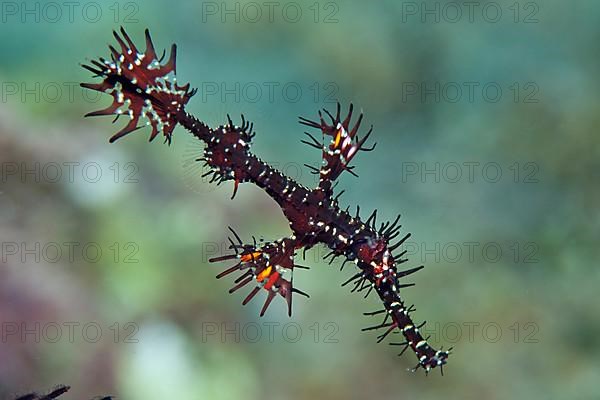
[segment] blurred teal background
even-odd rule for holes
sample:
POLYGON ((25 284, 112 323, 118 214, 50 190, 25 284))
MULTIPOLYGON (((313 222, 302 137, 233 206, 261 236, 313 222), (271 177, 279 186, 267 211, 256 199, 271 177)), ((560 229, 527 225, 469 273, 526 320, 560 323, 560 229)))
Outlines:
POLYGON ((1 2, 0 197, 0 321, 0 399, 62 383, 71 385, 74 400, 112 393, 122 399, 400 399, 599 399, 599 260, 600 143, 598 139, 600 3, 593 1, 509 1, 487 2, 317 2, 135 2, 1 2), (203 149, 178 127, 172 147, 147 142, 147 128, 109 145, 107 139, 125 123, 81 118, 85 113, 109 105, 110 99, 83 92, 76 84, 93 80, 78 63, 107 54, 112 30, 122 25, 142 47, 144 28, 150 28, 157 50, 178 43, 178 79, 200 89, 187 110, 214 126, 242 113, 256 124, 253 152, 309 186, 317 183, 302 164, 318 165, 319 152, 299 143, 304 129, 296 122, 299 115, 314 117, 319 108, 352 102, 365 112, 365 125, 373 123, 377 149, 354 159, 359 178, 343 176, 338 188, 347 190, 340 202, 391 219, 401 212, 404 228, 414 234, 406 247, 412 265, 427 265, 413 279, 417 287, 404 290, 408 304, 416 303, 416 320, 425 320, 434 346, 455 347, 443 375, 406 372, 417 363, 413 353, 396 358, 397 348, 375 343, 375 334, 359 331, 379 321, 360 314, 379 308, 374 296, 365 299, 338 286, 353 273, 321 262, 325 249, 312 249, 302 263, 313 268, 296 272, 295 283, 312 297, 296 299, 291 320, 279 298, 263 319, 257 317, 263 297, 242 308, 244 293, 226 294, 232 280, 214 280, 221 267, 206 260, 225 251, 228 224, 249 241, 252 234, 270 241, 289 234, 286 221, 273 201, 253 186, 243 184, 234 202, 229 200, 233 185, 210 186, 193 160, 203 149))

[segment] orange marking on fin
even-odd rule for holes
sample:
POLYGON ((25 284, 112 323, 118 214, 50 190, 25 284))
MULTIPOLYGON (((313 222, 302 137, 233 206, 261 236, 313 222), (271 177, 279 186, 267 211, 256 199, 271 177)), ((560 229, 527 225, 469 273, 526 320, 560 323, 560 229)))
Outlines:
POLYGON ((339 143, 340 143, 342 130, 344 128, 340 128, 337 132, 335 139, 334 146, 336 148, 338 147, 339 143))
POLYGON ((258 275, 256 279, 258 282, 262 282, 264 279, 270 276, 272 270, 272 266, 269 266, 260 273, 258 275))
MULTIPOLYGON (((269 278, 267 282, 264 286, 265 289, 270 290, 271 288, 279 278, 280 274, 278 272, 274 272, 269 278)), ((269 268, 271 268, 270 266, 269 268)))
POLYGON ((254 252, 247 254, 242 255, 241 257, 241 261, 244 262, 248 262, 253 260, 261 256, 262 254, 262 252, 258 251, 259 252, 254 252))

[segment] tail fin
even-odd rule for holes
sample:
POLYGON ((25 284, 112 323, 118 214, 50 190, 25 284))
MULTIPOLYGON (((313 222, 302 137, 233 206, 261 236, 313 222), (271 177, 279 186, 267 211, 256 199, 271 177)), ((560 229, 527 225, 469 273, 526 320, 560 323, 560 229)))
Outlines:
POLYGON ((105 109, 86 114, 86 116, 111 115, 116 115, 115 122, 120 115, 126 114, 131 119, 126 126, 110 138, 111 143, 123 136, 142 127, 138 125, 140 117, 147 117, 146 125, 151 125, 152 129, 150 142, 161 132, 165 137, 165 141, 170 144, 173 131, 177 123, 178 114, 183 111, 185 105, 191 97, 196 93, 196 89, 189 90, 190 84, 182 86, 177 85, 175 76, 176 68, 176 44, 172 45, 170 57, 166 64, 161 64, 165 53, 158 59, 148 30, 145 31, 146 49, 144 53, 140 52, 122 27, 120 31, 122 37, 114 30, 113 34, 120 47, 120 51, 109 45, 111 52, 111 59, 107 60, 101 57, 96 60, 92 60, 89 65, 81 66, 105 80, 98 84, 82 83, 82 87, 110 94, 113 98, 113 103, 105 109))

